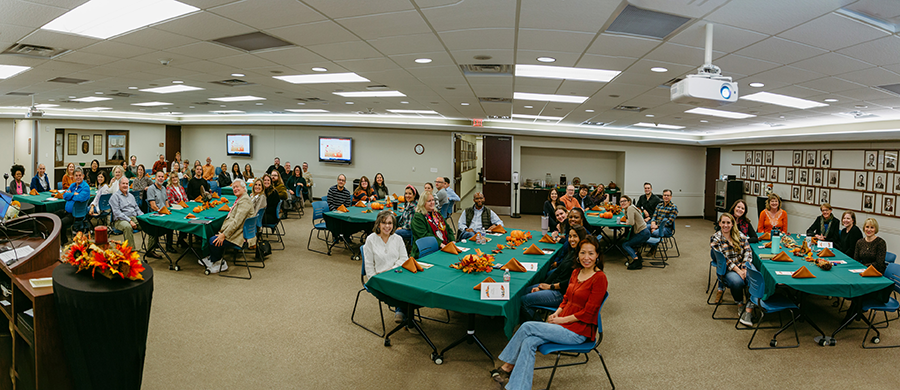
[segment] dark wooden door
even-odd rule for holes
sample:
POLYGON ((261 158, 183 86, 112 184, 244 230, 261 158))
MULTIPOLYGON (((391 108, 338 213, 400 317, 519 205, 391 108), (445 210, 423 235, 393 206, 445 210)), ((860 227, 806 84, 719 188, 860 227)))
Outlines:
POLYGON ((485 197, 485 204, 492 208, 495 212, 507 214, 511 213, 510 208, 511 204, 512 148, 512 136, 483 136, 483 157, 484 177, 483 190, 485 197))
POLYGON ((181 151, 181 126, 166 125, 165 152, 165 157, 171 167, 171 163, 175 157, 176 152, 181 151))
MULTIPOLYGON (((455 133, 453 137, 454 149, 454 173, 452 179, 451 187, 457 191, 458 193, 461 192, 461 172, 462 147, 461 136, 455 133)), ((459 194, 460 196, 464 196, 466 194, 459 194)))
POLYGON ((704 196, 704 218, 711 221, 715 221, 717 217, 717 213, 715 204, 716 196, 716 179, 718 178, 720 170, 720 148, 707 148, 706 153, 706 170, 704 196))

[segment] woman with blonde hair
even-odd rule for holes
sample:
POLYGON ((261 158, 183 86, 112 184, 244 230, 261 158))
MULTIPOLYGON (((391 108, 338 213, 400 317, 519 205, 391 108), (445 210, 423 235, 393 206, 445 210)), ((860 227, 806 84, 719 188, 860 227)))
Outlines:
POLYGON ((787 232, 788 226, 788 220, 786 211, 782 207, 782 201, 780 197, 773 193, 768 196, 766 209, 760 212, 759 223, 757 231, 760 233, 769 233, 774 228, 779 228, 781 232, 787 232))
POLYGON ((721 302, 726 284, 731 291, 733 299, 739 305, 738 312, 740 316, 740 323, 747 326, 752 326, 752 312, 753 304, 748 301, 745 308, 743 291, 747 285, 747 276, 746 265, 752 261, 752 251, 747 237, 740 233, 737 227, 736 219, 730 213, 723 213, 719 218, 718 223, 719 229, 710 239, 710 247, 725 256, 726 264, 726 274, 719 279, 718 288, 716 295, 716 302, 721 302))
POLYGON ((435 205, 435 199, 433 195, 429 190, 422 194, 421 200, 418 204, 411 223, 412 236, 411 245, 412 243, 411 256, 419 258, 419 249, 416 244, 417 239, 427 237, 435 237, 441 249, 450 242, 454 241, 454 233, 451 227, 446 223, 435 205))
POLYGON ((75 182, 74 174, 75 172, 75 164, 71 162, 67 164, 66 173, 61 180, 62 184, 62 188, 59 190, 65 191, 69 188, 71 184, 75 182))

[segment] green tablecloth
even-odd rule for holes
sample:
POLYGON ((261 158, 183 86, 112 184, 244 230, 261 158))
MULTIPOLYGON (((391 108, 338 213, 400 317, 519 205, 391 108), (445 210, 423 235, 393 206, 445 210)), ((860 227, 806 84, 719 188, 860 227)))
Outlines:
MULTIPOLYGON (((751 244, 753 255, 753 263, 765 278, 766 288, 764 300, 775 292, 776 284, 783 284, 796 290, 811 294, 847 298, 853 298, 873 292, 885 290, 885 294, 889 294, 889 288, 894 284, 885 277, 864 277, 849 271, 856 269, 866 269, 863 265, 836 249, 832 248, 835 256, 826 258, 828 260, 843 260, 848 264, 835 264, 830 271, 825 271, 816 266, 814 262, 808 262, 786 250, 785 251, 795 261, 791 262, 778 262, 766 259, 760 259, 759 254, 772 254, 772 248, 762 248, 767 241, 761 241, 756 244, 751 244), (795 271, 804 265, 816 278, 795 279, 788 275, 777 275, 775 271, 795 271)), ((798 244, 802 242, 802 238, 794 236, 795 240, 798 244)))
POLYGON ((533 238, 515 249, 507 249, 499 254, 495 254, 495 264, 506 264, 512 257, 522 262, 538 262, 539 272, 511 272, 510 290, 515 292, 508 301, 482 301, 478 290, 472 288, 489 276, 497 282, 503 282, 503 270, 497 270, 487 273, 467 274, 459 270, 450 268, 450 264, 457 263, 465 254, 473 254, 476 247, 488 254, 499 243, 505 243, 505 236, 488 236, 492 240, 482 246, 473 242, 457 243, 457 246, 472 249, 459 255, 454 255, 439 251, 419 259, 435 266, 416 274, 405 270, 400 273, 388 271, 374 276, 368 281, 367 286, 378 292, 412 304, 488 316, 505 316, 504 332, 509 339, 519 323, 519 315, 521 311, 521 297, 528 292, 527 287, 538 282, 547 272, 551 255, 529 255, 523 254, 524 249, 535 243, 541 249, 558 250, 562 245, 556 244, 537 243, 541 236, 540 231, 531 231, 533 238))
MULTIPOLYGON (((193 213, 192 209, 201 203, 192 201, 187 203, 189 207, 181 210, 169 210, 173 213, 169 215, 160 215, 153 213, 145 213, 137 218, 143 230, 148 223, 151 227, 158 227, 166 229, 175 230, 196 235, 203 240, 203 251, 204 255, 208 254, 208 239, 214 235, 221 227, 228 213, 223 211, 217 211, 222 206, 216 206, 199 213, 193 213), (188 213, 194 214, 198 218, 194 219, 185 219, 188 213), (200 223, 200 221, 209 221, 209 223, 200 223)), ((229 200, 229 205, 233 205, 236 198, 237 197, 222 195, 229 200)))
MULTIPOLYGON (((369 204, 366 208, 351 206, 353 207, 348 207, 348 212, 329 211, 324 214, 339 220, 355 223, 374 223, 378 215, 382 210, 372 210, 369 204), (368 213, 363 213, 363 211, 368 211, 368 213)), ((402 210, 401 206, 395 213, 398 217, 402 210)))
MULTIPOLYGON (((36 195, 14 195, 12 200, 16 200, 22 203, 28 203, 34 205, 36 208, 35 212, 53 212, 64 209, 66 201, 63 199, 51 198, 53 194, 49 192, 43 192, 36 195)), ((91 189, 91 200, 96 194, 96 189, 91 189)))
MULTIPOLYGON (((222 187, 221 190, 221 194, 224 195, 234 195, 232 186, 228 186, 226 187, 222 187)), ((251 193, 252 191, 252 186, 248 185, 247 186, 247 193, 251 193)))
POLYGON ((624 216, 624 212, 618 214, 614 214, 612 218, 603 218, 596 216, 591 216, 586 214, 591 213, 600 213, 596 211, 592 211, 588 210, 585 214, 586 219, 589 225, 596 227, 628 227, 631 225, 617 223, 617 218, 624 216))

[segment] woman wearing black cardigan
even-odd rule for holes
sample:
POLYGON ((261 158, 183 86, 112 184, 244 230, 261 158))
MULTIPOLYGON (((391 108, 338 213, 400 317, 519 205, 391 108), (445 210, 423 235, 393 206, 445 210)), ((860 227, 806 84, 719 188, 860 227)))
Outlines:
POLYGON ((832 206, 828 203, 823 203, 820 207, 822 215, 816 218, 816 219, 806 232, 807 236, 813 236, 822 241, 833 242, 838 241, 840 227, 837 219, 833 217, 832 213, 833 211, 832 206))
POLYGON ((587 231, 581 226, 576 225, 569 229, 568 240, 568 245, 563 246, 550 260, 557 261, 555 269, 550 271, 539 284, 531 285, 529 293, 522 297, 522 304, 530 319, 534 319, 535 311, 538 306, 549 307, 557 307, 561 303, 572 275, 575 263, 579 259, 576 250, 578 243, 586 237, 587 231))
POLYGON ((856 243, 863 237, 862 231, 856 225, 856 219, 854 211, 848 211, 843 212, 842 219, 842 226, 838 233, 838 239, 834 242, 834 246, 840 251, 854 259, 856 243))

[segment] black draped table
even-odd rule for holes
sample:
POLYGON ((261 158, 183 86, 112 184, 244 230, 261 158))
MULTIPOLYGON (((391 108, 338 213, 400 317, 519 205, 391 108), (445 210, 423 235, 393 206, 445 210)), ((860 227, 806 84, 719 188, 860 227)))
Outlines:
POLYGON ((111 279, 99 275, 93 280, 89 272, 75 273, 76 267, 66 264, 62 264, 53 271, 53 287, 63 343, 76 389, 140 389, 144 362, 153 288, 153 269, 144 263, 143 280, 111 279))

